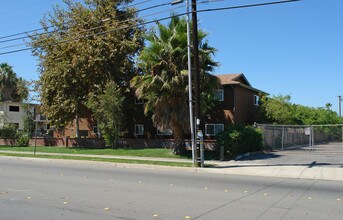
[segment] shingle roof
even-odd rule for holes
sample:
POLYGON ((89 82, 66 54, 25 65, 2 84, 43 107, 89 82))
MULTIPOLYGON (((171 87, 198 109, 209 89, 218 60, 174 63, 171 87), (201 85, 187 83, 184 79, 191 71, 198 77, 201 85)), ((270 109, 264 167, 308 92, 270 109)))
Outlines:
POLYGON ((245 88, 261 93, 263 93, 267 94, 267 93, 252 87, 248 80, 246 78, 243 73, 239 73, 237 74, 224 74, 216 75, 216 77, 218 77, 221 83, 221 85, 238 85, 245 88))
POLYGON ((224 85, 240 84, 242 83, 247 85, 250 86, 251 86, 247 79, 245 78, 244 74, 240 73, 238 74, 226 74, 216 75, 220 80, 221 84, 224 85))

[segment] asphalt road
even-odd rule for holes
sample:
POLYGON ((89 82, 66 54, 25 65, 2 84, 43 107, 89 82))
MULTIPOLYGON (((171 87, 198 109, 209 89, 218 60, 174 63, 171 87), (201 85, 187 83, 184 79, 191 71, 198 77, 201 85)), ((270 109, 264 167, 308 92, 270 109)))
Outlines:
POLYGON ((40 220, 70 219, 74 220, 115 219, 123 220, 132 219, 166 219, 170 220, 185 219, 220 219, 341 219, 343 212, 343 182, 292 179, 272 178, 230 175, 188 173, 183 171, 167 170, 155 170, 124 168, 117 168, 110 164, 93 162, 19 159, 18 158, 0 157, 0 220, 12 219, 19 220, 29 219, 40 220))

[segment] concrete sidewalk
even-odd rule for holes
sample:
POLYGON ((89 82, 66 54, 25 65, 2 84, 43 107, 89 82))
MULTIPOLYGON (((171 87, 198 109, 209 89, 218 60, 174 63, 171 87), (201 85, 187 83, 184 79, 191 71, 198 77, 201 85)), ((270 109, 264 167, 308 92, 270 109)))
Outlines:
POLYGON ((205 170, 215 173, 258 176, 279 177, 292 178, 307 179, 328 180, 343 181, 343 153, 332 154, 310 153, 307 151, 278 151, 280 152, 275 152, 256 154, 241 159, 237 161, 229 161, 217 163, 217 167, 215 169, 209 168, 205 170))
MULTIPOLYGON (((185 167, 169 167, 154 165, 134 164, 116 163, 116 167, 155 169, 175 170, 189 172, 204 173, 229 174, 238 175, 261 176, 306 179, 328 180, 339 181, 343 181, 343 154, 333 154, 331 155, 315 153, 310 154, 308 151, 301 152, 283 151, 281 152, 277 152, 254 154, 236 161, 205 161, 205 164, 212 164, 216 167, 207 168, 185 167)), ((75 156, 103 158, 112 158, 138 160, 162 161, 175 162, 187 162, 191 163, 192 161, 188 159, 160 158, 146 157, 119 156, 105 155, 64 154, 52 153, 43 153, 37 152, 36 155, 56 155, 75 156)), ((32 152, 4 151, 0 151, 3 153, 9 153, 32 154, 32 152)))

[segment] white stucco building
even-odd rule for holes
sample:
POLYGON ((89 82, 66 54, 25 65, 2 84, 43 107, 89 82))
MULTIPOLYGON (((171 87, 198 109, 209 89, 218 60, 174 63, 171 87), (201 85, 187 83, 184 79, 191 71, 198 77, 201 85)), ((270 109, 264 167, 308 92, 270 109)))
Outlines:
MULTIPOLYGON (((23 107, 23 103, 19 102, 13 102, 7 101, 5 102, 0 102, 0 127, 1 127, 5 124, 9 124, 9 123, 13 124, 20 130, 24 128, 24 116, 26 115, 26 111, 23 107)), ((38 133, 39 132, 43 130, 46 131, 47 129, 47 121, 45 117, 39 113, 38 109, 39 105, 35 104, 30 104, 30 111, 34 117, 33 119, 35 123, 35 129, 38 133)))

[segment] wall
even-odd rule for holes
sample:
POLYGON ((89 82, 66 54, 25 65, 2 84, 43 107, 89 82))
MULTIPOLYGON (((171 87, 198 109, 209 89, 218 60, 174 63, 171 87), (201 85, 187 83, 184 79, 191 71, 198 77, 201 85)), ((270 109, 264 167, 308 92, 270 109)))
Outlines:
POLYGON ((25 114, 25 112, 22 107, 22 104, 18 102, 3 102, 1 107, 4 113, 5 119, 5 123, 16 123, 19 125, 18 129, 23 129, 23 118, 25 114), (9 106, 15 106, 19 107, 19 112, 15 112, 9 111, 9 106))
MULTIPOLYGON (((106 146, 104 139, 94 138, 78 138, 80 139, 72 138, 39 138, 35 139, 29 139, 29 146, 46 146, 69 147, 73 147, 94 148, 105 148, 106 146)), ((118 148, 131 149, 157 148, 164 148, 168 149, 172 147, 173 141, 172 139, 146 139, 124 138, 119 139, 119 144, 118 148)), ((16 139, 0 139, 0 146, 16 146, 16 139)), ((207 140, 204 144, 206 150, 215 150, 215 140, 207 140)), ((186 139, 186 149, 191 151, 191 144, 186 139)))
POLYGON ((258 93, 248 89, 241 87, 237 86, 235 90, 236 92, 236 108, 235 113, 236 111, 235 118, 235 123, 253 124, 255 116, 257 113, 258 106, 254 106, 254 95, 259 95, 258 93))
POLYGON ((29 146, 61 146, 66 146, 66 139, 64 138, 39 138, 35 139, 30 139, 29 142, 29 146))

